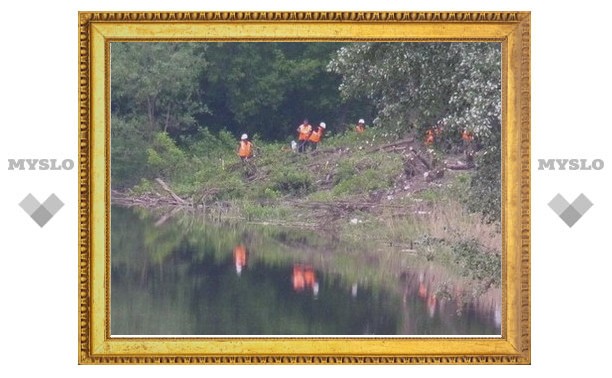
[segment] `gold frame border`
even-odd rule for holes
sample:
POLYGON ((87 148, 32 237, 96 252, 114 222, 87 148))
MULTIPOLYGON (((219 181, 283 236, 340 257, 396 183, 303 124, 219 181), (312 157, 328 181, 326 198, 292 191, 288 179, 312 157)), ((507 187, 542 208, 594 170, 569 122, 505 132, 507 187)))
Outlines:
POLYGON ((353 12, 79 12, 79 358, 79 364, 360 364, 528 364, 531 360, 530 337, 530 72, 530 12, 353 12), (108 48, 111 40, 284 40, 316 41, 325 40, 498 41, 502 43, 503 97, 503 215, 504 243, 503 290, 503 325, 501 338, 252 338, 111 338, 108 326, 109 298, 108 294, 109 204, 110 125, 107 103, 109 93, 108 48))

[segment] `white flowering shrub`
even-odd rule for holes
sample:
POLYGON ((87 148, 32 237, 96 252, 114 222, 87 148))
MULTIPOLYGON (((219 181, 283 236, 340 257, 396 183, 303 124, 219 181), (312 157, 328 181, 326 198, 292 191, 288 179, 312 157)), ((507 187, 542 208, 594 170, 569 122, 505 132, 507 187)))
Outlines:
POLYGON ((478 210, 494 220, 499 218, 501 167, 501 44, 494 42, 454 42, 442 43, 414 42, 406 43, 391 42, 387 43, 356 43, 339 49, 327 69, 341 75, 340 93, 347 99, 367 99, 377 108, 378 115, 374 122, 377 126, 400 137, 410 134, 421 136, 438 121, 444 121, 444 140, 447 145, 458 147, 462 144, 461 131, 468 129, 473 133, 480 150, 477 162, 478 170, 474 176, 472 186, 474 194, 483 205, 478 210))

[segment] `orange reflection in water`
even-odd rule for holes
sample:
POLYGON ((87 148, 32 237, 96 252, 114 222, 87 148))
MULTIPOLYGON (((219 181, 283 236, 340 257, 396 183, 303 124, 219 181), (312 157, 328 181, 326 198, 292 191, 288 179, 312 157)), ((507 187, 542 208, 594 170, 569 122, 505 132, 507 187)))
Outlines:
POLYGON ((312 266, 299 264, 294 264, 293 267, 292 279, 292 283, 294 291, 298 292, 302 292, 306 290, 311 290, 315 296, 318 294, 319 286, 315 271, 312 266))
POLYGON ((247 263, 247 252, 246 247, 242 244, 238 244, 234 249, 234 261, 236 269, 237 274, 240 275, 244 267, 246 267, 247 263))
POLYGON ((433 283, 431 277, 426 281, 424 272, 419 274, 419 278, 418 297, 423 300, 426 304, 428 314, 430 318, 434 317, 436 311, 437 299, 435 291, 433 289, 433 283))

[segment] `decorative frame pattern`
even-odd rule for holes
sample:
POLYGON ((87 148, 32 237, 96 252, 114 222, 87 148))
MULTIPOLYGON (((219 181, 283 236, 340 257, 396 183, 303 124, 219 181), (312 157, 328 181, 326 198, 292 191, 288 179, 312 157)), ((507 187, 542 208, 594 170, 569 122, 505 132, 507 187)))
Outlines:
POLYGON ((79 12, 79 364, 414 364, 530 364, 530 28, 530 12, 79 12), (340 40, 469 41, 498 41, 502 43, 503 117, 504 136, 503 149, 503 325, 501 339, 473 338, 349 338, 232 338, 163 338, 111 339, 109 325, 109 241, 110 173, 109 54, 109 41, 144 40, 210 41, 215 40, 340 40))

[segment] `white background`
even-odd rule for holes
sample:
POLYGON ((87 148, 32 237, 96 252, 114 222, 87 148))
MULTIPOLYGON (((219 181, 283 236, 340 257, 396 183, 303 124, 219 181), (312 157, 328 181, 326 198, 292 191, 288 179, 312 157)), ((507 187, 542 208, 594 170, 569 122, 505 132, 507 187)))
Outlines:
POLYGON ((612 335, 609 328, 610 262, 609 230, 611 156, 606 144, 610 135, 611 82, 609 54, 610 17, 604 2, 585 0, 568 5, 552 1, 545 5, 530 1, 453 1, 388 1, 384 2, 312 0, 301 3, 266 0, 250 5, 246 2, 134 0, 84 1, 47 2, 20 1, 3 9, 0 25, 2 37, 0 123, 2 134, 0 138, 0 220, 0 263, 2 371, 21 375, 58 373, 64 376, 127 376, 146 374, 155 377, 177 374, 196 376, 220 374, 290 375, 303 376, 314 374, 425 374, 463 376, 538 376, 561 373, 577 374, 596 369, 606 371, 607 343, 612 335), (532 12, 532 311, 532 366, 506 366, 342 366, 338 367, 170 366, 78 366, 77 171, 8 171, 8 158, 69 158, 78 163, 78 88, 77 77, 78 10, 248 10, 523 10, 532 12), (594 204, 590 211, 570 230, 546 204, 559 192, 570 200, 584 192, 594 204), (41 200, 55 192, 66 204, 42 230, 17 205, 29 192, 41 200), (537 171, 537 158, 602 158, 606 165, 603 171, 537 171))

